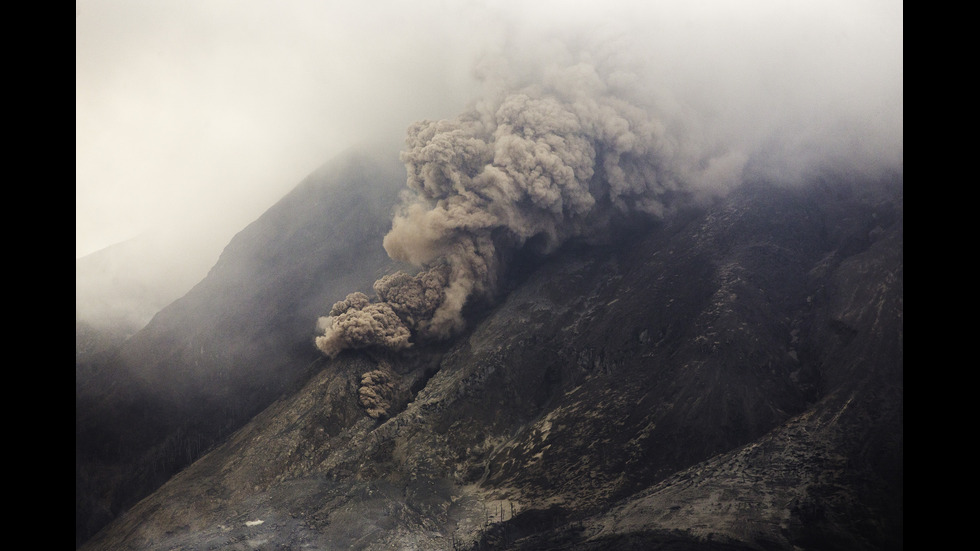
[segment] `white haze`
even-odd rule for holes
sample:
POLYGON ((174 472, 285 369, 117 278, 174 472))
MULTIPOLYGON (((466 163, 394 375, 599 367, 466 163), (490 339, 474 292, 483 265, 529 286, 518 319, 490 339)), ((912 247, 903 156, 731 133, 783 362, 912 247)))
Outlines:
POLYGON ((176 0, 135 2, 128 0, 80 0, 76 2, 76 258, 147 231, 195 225, 197 238, 205 237, 221 246, 330 157, 355 143, 383 135, 394 143, 417 116, 448 116, 463 106, 473 87, 460 50, 463 40, 435 4, 384 2, 354 2, 223 0, 176 0))
MULTIPOLYGON (((348 1, 168 0, 164 1, 86 0, 76 2, 76 258, 147 231, 175 231, 177 248, 203 248, 202 276, 229 239, 331 156, 357 142, 379 139, 398 144, 415 121, 453 119, 479 98, 490 97, 549 66, 568 68, 569 45, 601 44, 595 55, 641 72, 625 72, 643 81, 618 84, 649 93, 639 103, 655 105, 669 141, 680 130, 687 144, 700 150, 699 192, 720 193, 743 178, 763 176, 793 182, 830 165, 873 175, 885 170, 901 173, 903 160, 903 5, 899 1, 835 0, 820 2, 784 0, 559 1, 348 1)), ((175 253, 160 249, 158 257, 171 260, 175 253)))

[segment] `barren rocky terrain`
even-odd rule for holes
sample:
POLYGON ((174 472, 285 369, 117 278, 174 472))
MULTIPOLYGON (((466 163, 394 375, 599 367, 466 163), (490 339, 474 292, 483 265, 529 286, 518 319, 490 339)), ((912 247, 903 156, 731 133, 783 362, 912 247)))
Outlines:
MULTIPOLYGON (((571 242, 551 258, 521 257, 508 276, 501 302, 470 307, 471 328, 457 338, 394 352, 372 349, 345 351, 333 360, 318 355, 245 424, 203 447, 204 453, 81 545, 84 550, 242 549, 576 549, 901 549, 903 545, 903 200, 901 181, 869 185, 827 180, 800 187, 746 185, 713 205, 680 212, 660 224, 626 225, 606 243, 571 242)), ((288 288, 288 257, 242 277, 288 288)), ((278 235, 303 236, 294 226, 278 235)))

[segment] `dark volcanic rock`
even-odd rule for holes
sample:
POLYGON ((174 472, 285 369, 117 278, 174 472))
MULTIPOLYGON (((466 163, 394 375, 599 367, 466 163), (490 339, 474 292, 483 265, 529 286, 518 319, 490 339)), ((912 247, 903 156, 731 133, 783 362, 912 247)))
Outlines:
POLYGON ((748 185, 711 207, 678 214, 663 224, 626 234, 602 247, 573 243, 543 263, 517 267, 503 303, 474 313, 471 331, 449 343, 414 348, 398 355, 369 350, 317 361, 315 374, 304 387, 280 400, 100 532, 84 549, 579 549, 900 549, 903 545, 903 296, 902 191, 901 182, 881 187, 820 183, 801 188, 748 185), (404 393, 376 420, 362 409, 358 393, 364 376, 383 367, 404 393))

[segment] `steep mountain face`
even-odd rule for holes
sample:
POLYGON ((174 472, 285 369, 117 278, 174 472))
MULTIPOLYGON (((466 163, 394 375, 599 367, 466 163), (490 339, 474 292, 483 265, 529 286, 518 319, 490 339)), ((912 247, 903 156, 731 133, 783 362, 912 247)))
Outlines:
MULTIPOLYGON (((570 243, 549 259, 525 258, 511 271, 501 303, 469 310, 470 330, 449 342, 413 347, 400 353, 368 349, 312 360, 310 377, 93 537, 83 549, 618 549, 899 549, 903 547, 903 220, 902 181, 871 185, 825 181, 797 188, 747 184, 715 204, 679 213, 657 225, 631 228, 606 245, 570 243)), ((288 272, 296 257, 281 255, 266 264, 288 272)), ((233 293, 228 288, 199 287, 195 293, 233 293)), ((310 308, 291 301, 277 307, 284 316, 289 308, 310 308)), ((247 350, 252 355, 276 343, 262 342, 247 350)), ((173 324, 192 315, 175 310, 173 324)), ((280 287, 272 269, 266 285, 280 287)), ((282 364, 266 362, 272 373, 282 364)))
POLYGON ((380 244, 390 224, 391 209, 404 182, 405 171, 394 150, 381 152, 365 149, 340 157, 313 174, 230 242, 209 274, 185 295, 160 311, 143 328, 129 338, 111 338, 85 324, 76 327, 76 546, 119 513, 135 503, 291 388, 305 381, 319 355, 309 339, 319 314, 353 289, 370 290, 370 283, 391 263, 380 244))

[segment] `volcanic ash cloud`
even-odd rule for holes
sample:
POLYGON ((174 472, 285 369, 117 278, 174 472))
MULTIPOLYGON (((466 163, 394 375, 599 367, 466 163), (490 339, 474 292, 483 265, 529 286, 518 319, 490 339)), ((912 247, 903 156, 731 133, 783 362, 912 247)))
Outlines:
POLYGON ((659 217, 681 197, 723 191, 739 179, 745 160, 743 155, 723 150, 705 155, 669 116, 650 102, 653 95, 635 85, 643 79, 617 68, 610 69, 599 63, 583 61, 560 68, 550 64, 536 74, 535 82, 490 95, 453 120, 420 121, 409 127, 402 159, 406 166, 408 191, 383 242, 389 257, 420 267, 418 274, 395 273, 375 282, 375 300, 357 292, 334 305, 329 315, 320 319, 316 346, 331 358, 344 349, 374 346, 397 350, 423 340, 449 338, 464 327, 463 308, 469 301, 494 299, 498 279, 511 254, 533 240, 547 254, 572 237, 597 234, 615 217, 634 212, 659 217))

